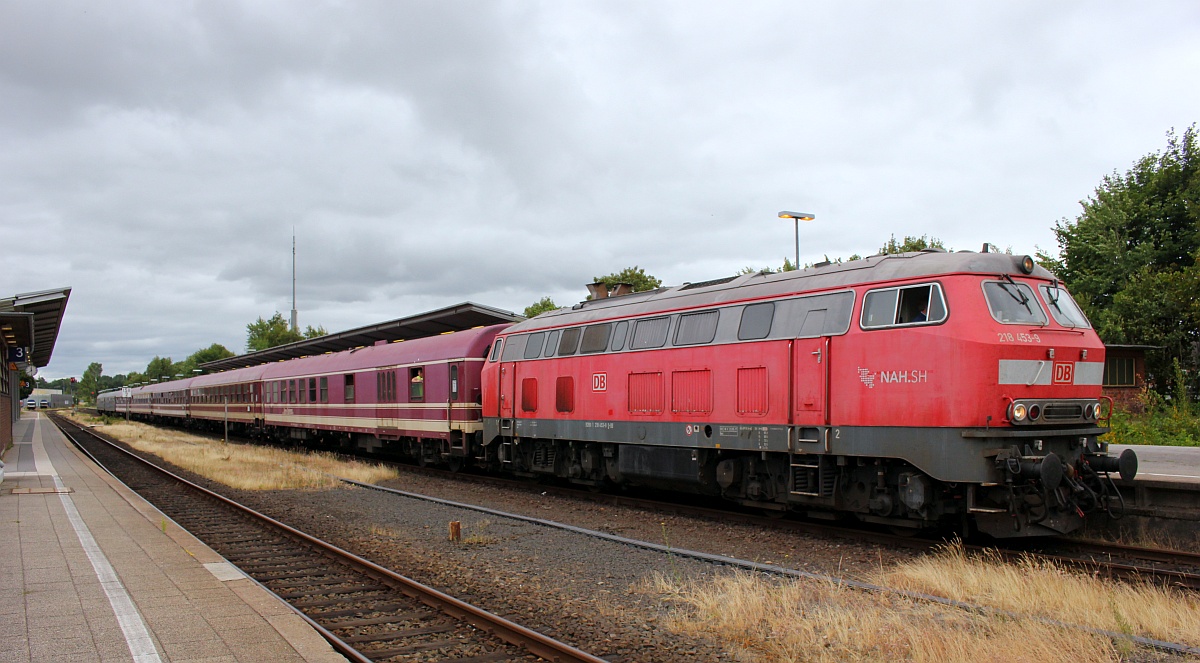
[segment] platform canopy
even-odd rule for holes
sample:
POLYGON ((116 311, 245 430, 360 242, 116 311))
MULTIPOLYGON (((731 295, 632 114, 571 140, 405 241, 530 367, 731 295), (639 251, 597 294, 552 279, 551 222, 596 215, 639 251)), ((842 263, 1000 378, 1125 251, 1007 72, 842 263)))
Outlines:
POLYGON ((304 340, 255 352, 201 364, 199 368, 207 373, 234 369, 301 357, 341 351, 371 345, 379 341, 408 340, 496 324, 517 322, 525 318, 514 313, 467 302, 461 304, 416 315, 304 340))
POLYGON ((0 299, 0 329, 15 336, 15 341, 9 344, 30 349, 28 364, 41 368, 48 365, 56 342, 71 288, 66 287, 50 290, 20 294, 0 299))

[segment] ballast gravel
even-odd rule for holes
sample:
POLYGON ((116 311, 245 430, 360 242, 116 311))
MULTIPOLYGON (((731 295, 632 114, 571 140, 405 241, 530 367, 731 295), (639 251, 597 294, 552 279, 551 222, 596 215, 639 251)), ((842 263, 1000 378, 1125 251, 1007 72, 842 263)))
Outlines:
MULTIPOLYGON (((222 486, 221 492, 284 522, 430 586, 611 661, 681 662, 742 660, 737 651, 718 639, 675 634, 661 624, 679 607, 651 589, 654 577, 697 581, 733 571, 725 567, 694 561, 669 552, 651 551, 572 532, 363 488, 316 491, 236 492, 222 486), (448 532, 450 521, 461 522, 462 541, 450 542, 448 532)), ((912 554, 869 544, 847 542, 689 516, 666 515, 637 508, 603 506, 589 501, 543 494, 529 488, 503 488, 464 480, 405 474, 387 487, 597 530, 667 546, 670 550, 690 549, 844 577, 859 577, 912 554)))

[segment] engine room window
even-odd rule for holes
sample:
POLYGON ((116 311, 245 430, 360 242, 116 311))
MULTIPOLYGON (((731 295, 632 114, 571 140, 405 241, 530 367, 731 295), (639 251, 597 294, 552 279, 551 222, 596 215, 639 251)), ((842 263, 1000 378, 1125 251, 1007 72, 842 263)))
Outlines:
POLYGON ((557 355, 562 356, 574 354, 578 348, 581 331, 580 327, 563 330, 557 349, 557 355))
POLYGON ((612 327, 612 323, 605 323, 588 326, 584 330, 580 350, 580 354, 586 354, 604 352, 608 346, 609 338, 612 327))
POLYGON ((1031 288, 1025 284, 1008 281, 998 282, 983 282, 983 289, 992 317, 998 322, 1005 324, 1024 324, 1043 325, 1047 323, 1047 319, 1031 288))
POLYGON ((770 333, 775 307, 774 302, 747 305, 742 311, 738 334, 738 340, 754 340, 766 338, 770 333))
POLYGON ((674 345, 690 345, 711 343, 715 336, 719 314, 716 310, 681 315, 674 339, 674 345))
POLYGON ((410 401, 419 401, 424 399, 424 367, 416 367, 409 370, 410 397, 410 401))
POLYGON ((628 332, 629 323, 625 321, 617 322, 614 332, 611 347, 611 351, 618 351, 623 350, 628 332))
POLYGON ((633 336, 629 346, 631 350, 658 348, 665 345, 670 323, 670 317, 660 317, 636 321, 633 336))
POLYGON ((524 352, 524 359, 534 359, 540 356, 545 338, 545 332, 538 332, 527 336, 526 341, 526 346, 524 352))
POLYGON ((1061 326, 1075 328, 1090 328, 1091 326, 1086 317, 1071 296, 1063 289, 1056 285, 1041 285, 1040 290, 1052 316, 1061 326))
POLYGON ((860 324, 863 329, 897 326, 936 324, 945 320, 947 311, 940 284, 935 283, 904 287, 883 289, 870 292, 865 296, 860 324))

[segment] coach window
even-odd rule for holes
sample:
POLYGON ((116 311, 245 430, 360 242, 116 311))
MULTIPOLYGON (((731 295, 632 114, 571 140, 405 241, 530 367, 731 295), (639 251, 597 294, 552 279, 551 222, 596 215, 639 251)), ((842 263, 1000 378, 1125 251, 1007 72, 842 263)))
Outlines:
POLYGON ((629 346, 631 350, 658 348, 665 345, 670 323, 670 317, 664 317, 645 319, 636 321, 632 339, 629 346))
POLYGON ((545 332, 539 332, 528 335, 526 341, 526 345, 524 353, 524 359, 534 359, 539 357, 541 353, 545 336, 545 332))
POLYGON ((563 330, 557 349, 557 355, 562 356, 575 354, 579 344, 581 328, 576 327, 563 330))
POLYGON ((425 392, 424 387, 424 367, 416 367, 409 370, 410 397, 410 401, 419 401, 423 400, 425 392))
POLYGON ((319 380, 319 397, 321 403, 328 403, 328 381, 327 377, 321 377, 319 380))
POLYGON ((629 323, 626 321, 617 322, 614 332, 611 347, 613 352, 623 350, 628 332, 629 323))
POLYGON ((1043 325, 1047 323, 1046 315, 1034 296, 1031 288, 1025 284, 1011 281, 997 282, 983 282, 983 289, 992 317, 998 322, 1005 324, 1028 324, 1043 325))
POLYGON ((355 376, 352 374, 344 375, 344 401, 347 403, 355 403, 355 376))
POLYGON ((557 348, 561 331, 557 330, 549 332, 547 340, 544 357, 553 357, 557 348))
POLYGON ((316 378, 308 378, 309 390, 309 403, 317 403, 317 395, 316 378))
POLYGON ((294 380, 289 380, 288 388, 289 390, 289 403, 297 403, 299 399, 298 396, 298 389, 296 384, 296 380, 292 379, 294 380))
POLYGON ((603 352, 607 349, 612 325, 611 323, 604 323, 589 326, 584 329, 580 350, 580 354, 589 354, 603 352))
POLYGON ((305 384, 306 380, 304 378, 300 378, 297 382, 298 398, 298 403, 304 404, 308 402, 307 397, 307 391, 305 388, 305 384))
POLYGON ((674 339, 674 345, 690 345, 711 343, 715 336, 719 314, 716 310, 681 315, 674 339))
POLYGON ((503 339, 497 338, 495 341, 491 355, 488 362, 495 362, 499 359, 501 351, 503 344, 503 339))

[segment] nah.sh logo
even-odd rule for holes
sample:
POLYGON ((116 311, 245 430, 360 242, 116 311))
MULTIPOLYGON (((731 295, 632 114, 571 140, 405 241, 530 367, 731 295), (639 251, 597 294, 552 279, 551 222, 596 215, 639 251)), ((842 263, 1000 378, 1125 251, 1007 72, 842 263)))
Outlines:
POLYGON ((1073 383, 1073 376, 1074 364, 1069 362, 1056 362, 1053 366, 1053 383, 1058 384, 1068 384, 1073 383))

